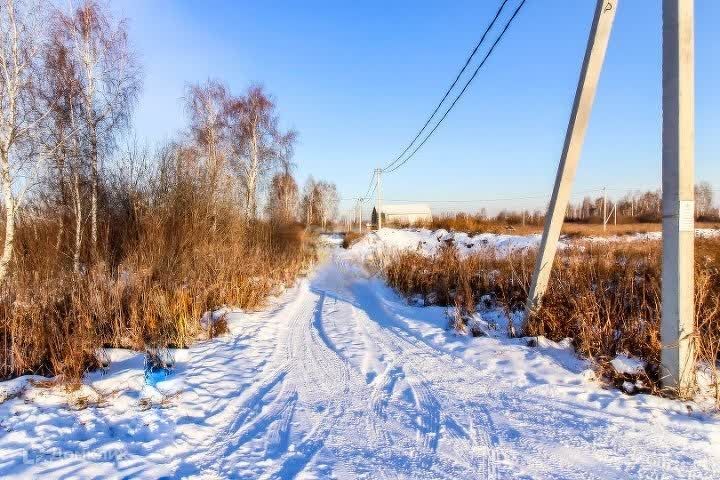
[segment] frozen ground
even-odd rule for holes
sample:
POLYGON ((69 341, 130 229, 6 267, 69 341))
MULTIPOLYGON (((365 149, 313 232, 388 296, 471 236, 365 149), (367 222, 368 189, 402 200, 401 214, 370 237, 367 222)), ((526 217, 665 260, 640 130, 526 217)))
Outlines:
POLYGON ((542 340, 534 349, 520 339, 509 339, 489 325, 501 319, 486 311, 483 323, 490 336, 475 339, 449 333, 444 308, 408 306, 378 279, 368 277, 359 263, 368 251, 362 244, 350 251, 336 251, 311 275, 276 299, 261 313, 232 313, 229 335, 200 343, 179 354, 174 374, 151 385, 144 379, 141 356, 128 351, 110 351, 115 360, 107 374, 90 374, 83 389, 70 396, 56 389, 33 387, 20 391, 27 378, 0 384, 9 398, 0 404, 0 478, 41 478, 379 478, 579 478, 719 478, 720 472, 720 419, 698 411, 696 406, 645 395, 628 396, 618 391, 603 389, 591 370, 564 345, 542 340))

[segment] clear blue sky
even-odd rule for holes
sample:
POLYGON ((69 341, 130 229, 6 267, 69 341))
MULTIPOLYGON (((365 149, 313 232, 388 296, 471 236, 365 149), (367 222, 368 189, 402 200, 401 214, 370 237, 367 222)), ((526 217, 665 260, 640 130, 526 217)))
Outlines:
MULTIPOLYGON (((239 94, 252 82, 261 82, 275 96, 283 125, 301 133, 296 151, 297 174, 301 182, 310 174, 336 182, 343 197, 357 196, 365 191, 372 169, 391 161, 415 135, 478 39, 501 0, 463 2, 377 1, 275 2, 135 0, 116 0, 112 7, 129 19, 131 38, 145 68, 145 89, 134 121, 139 136, 154 142, 170 136, 184 125, 181 97, 186 83, 218 77, 239 94)), ((384 179, 386 199, 488 199, 550 194, 596 0, 530 0, 465 96, 427 144, 409 164, 384 179)), ((661 1, 621 0, 577 178, 575 192, 606 186, 615 189, 656 187, 660 183, 661 83, 661 1)), ((696 176, 720 188, 720 33, 720 1, 696 0, 696 176)), ((540 207, 545 200, 521 200, 501 204, 510 207, 540 207)), ((471 210, 498 207, 496 203, 462 205, 471 210)))

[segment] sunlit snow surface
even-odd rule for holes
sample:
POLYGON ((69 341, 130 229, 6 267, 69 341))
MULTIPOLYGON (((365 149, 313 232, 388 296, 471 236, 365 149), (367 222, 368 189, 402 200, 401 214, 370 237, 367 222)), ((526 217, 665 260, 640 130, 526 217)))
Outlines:
MULTIPOLYGON (((504 318, 496 311, 479 312, 489 337, 458 336, 446 329, 447 319, 444 308, 411 306, 361 267, 367 253, 385 241, 374 234, 347 252, 337 248, 325 263, 258 313, 231 313, 229 335, 195 344, 189 350, 176 352, 173 373, 150 386, 145 380, 142 354, 121 350, 110 351, 110 371, 90 374, 83 389, 68 395, 62 389, 27 386, 28 377, 0 384, 0 444, 0 478, 341 478, 455 478, 720 478, 720 420, 693 405, 645 395, 629 396, 617 390, 604 390, 587 363, 575 357, 568 342, 555 343, 541 338, 537 347, 528 347, 525 340, 505 338, 504 318)), ((413 249, 420 236, 390 233, 413 249)))

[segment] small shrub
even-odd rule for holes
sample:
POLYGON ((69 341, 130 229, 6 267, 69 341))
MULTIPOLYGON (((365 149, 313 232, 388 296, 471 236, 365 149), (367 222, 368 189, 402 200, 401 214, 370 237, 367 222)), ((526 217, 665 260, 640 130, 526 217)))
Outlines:
POLYGON ((343 240, 342 246, 345 250, 349 248, 359 240, 364 237, 364 234, 358 232, 350 231, 345 233, 343 240))
POLYGON ((214 338, 229 333, 229 329, 227 319, 227 313, 226 313, 216 320, 210 322, 210 325, 208 331, 208 338, 214 338))

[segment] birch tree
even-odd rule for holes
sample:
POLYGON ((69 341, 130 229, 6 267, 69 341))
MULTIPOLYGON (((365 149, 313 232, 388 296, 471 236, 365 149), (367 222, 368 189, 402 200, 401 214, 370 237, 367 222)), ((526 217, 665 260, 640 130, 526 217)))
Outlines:
POLYGON ((313 225, 318 217, 318 210, 319 212, 318 202, 319 198, 317 194, 318 192, 317 183, 311 175, 307 180, 304 185, 300 208, 302 216, 307 226, 313 225))
POLYGON ((81 110, 82 98, 78 72, 79 64, 74 59, 71 51, 64 41, 65 31, 61 25, 55 24, 50 34, 45 53, 44 75, 46 79, 44 91, 50 112, 47 124, 47 147, 53 152, 51 168, 47 171, 48 183, 55 196, 60 218, 56 244, 57 251, 61 250, 66 224, 66 218, 71 218, 74 225, 72 247, 73 270, 79 273, 83 239, 83 228, 85 221, 85 213, 83 203, 87 181, 87 169, 81 146, 82 142, 78 115, 81 110))
POLYGON ((3 249, 0 258, 0 285, 7 277, 14 250, 16 219, 26 191, 35 180, 40 159, 33 142, 37 140, 40 133, 41 123, 45 115, 35 91, 39 81, 38 62, 41 33, 36 15, 37 6, 20 0, 4 0, 0 6, 0 178, 5 218, 3 249))
POLYGON ((711 185, 708 182, 704 181, 695 186, 696 212, 697 217, 708 216, 712 214, 714 198, 713 197, 713 190, 711 185))
POLYGON ((297 183, 292 174, 292 170, 294 166, 292 159, 296 133, 292 130, 280 140, 282 152, 280 159, 281 166, 280 171, 274 175, 271 181, 267 208, 270 220, 280 223, 288 223, 294 220, 298 205, 299 197, 299 191, 297 183))
POLYGON ((260 86, 251 86, 245 96, 233 99, 228 105, 228 111, 230 124, 231 146, 233 167, 240 180, 244 196, 246 215, 248 220, 257 218, 258 208, 258 192, 261 183, 282 158, 288 138, 294 139, 294 134, 285 135, 281 134, 278 128, 278 120, 275 110, 275 104, 260 86))
POLYGON ((190 132, 203 160, 209 213, 215 223, 217 192, 221 187, 222 180, 226 175, 227 171, 226 159, 227 155, 226 150, 228 122, 227 116, 228 104, 230 100, 229 93, 223 84, 215 80, 208 80, 205 84, 191 84, 187 89, 185 104, 186 111, 189 117, 190 127, 190 132))
POLYGON ((319 214, 322 227, 326 228, 329 221, 331 221, 336 217, 340 198, 335 184, 325 181, 319 181, 316 187, 318 191, 317 195, 319 198, 318 204, 319 208, 319 214))
POLYGON ((79 116, 83 123, 84 140, 83 144, 90 168, 91 185, 90 204, 90 240, 93 253, 97 247, 98 233, 98 195, 102 162, 101 153, 109 153, 116 130, 120 127, 127 125, 131 110, 140 92, 140 70, 129 47, 126 21, 115 21, 95 0, 86 0, 68 14, 57 12, 57 20, 65 34, 66 45, 78 64, 77 77, 80 89, 82 111, 79 116))

